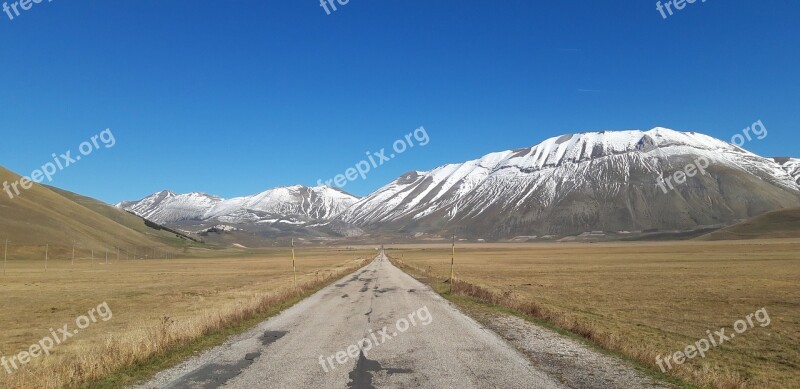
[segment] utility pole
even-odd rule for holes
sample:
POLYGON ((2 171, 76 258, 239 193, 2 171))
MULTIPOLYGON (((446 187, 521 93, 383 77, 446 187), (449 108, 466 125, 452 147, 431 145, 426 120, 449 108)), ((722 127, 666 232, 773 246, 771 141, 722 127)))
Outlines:
POLYGON ((49 244, 46 245, 45 260, 45 272, 47 272, 48 263, 49 245, 49 244))
POLYGON ((452 242, 452 254, 451 259, 450 286, 450 292, 451 294, 453 290, 454 276, 454 268, 455 248, 455 239, 456 239, 455 235, 453 235, 452 242))
POLYGON ((73 242, 72 252, 71 265, 73 265, 74 267, 75 253, 75 242, 73 242))
POLYGON ((4 264, 3 273, 4 277, 6 275, 7 259, 8 244, 9 240, 7 238, 5 241, 4 260, 4 264))
POLYGON ((297 287, 296 266, 295 252, 294 247, 294 241, 292 237, 291 243, 292 257, 292 261, 294 277, 294 285, 296 289, 297 287))

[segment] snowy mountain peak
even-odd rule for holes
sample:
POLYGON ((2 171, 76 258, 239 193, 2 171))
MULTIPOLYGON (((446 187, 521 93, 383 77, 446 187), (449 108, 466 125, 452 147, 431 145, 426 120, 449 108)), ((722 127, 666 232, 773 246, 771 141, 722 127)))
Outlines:
MULTIPOLYGON (((723 141, 703 134, 658 127, 646 131, 638 130, 587 132, 552 137, 532 147, 491 153, 477 159, 458 164, 447 164, 426 172, 409 172, 358 202, 337 218, 338 222, 363 227, 392 225, 395 229, 425 231, 430 227, 440 229, 446 226, 462 229, 466 226, 487 235, 525 234, 573 232, 582 226, 588 231, 609 228, 629 229, 636 228, 647 229, 666 226, 680 228, 698 223, 679 212, 666 216, 656 215, 653 209, 666 207, 666 203, 675 202, 677 207, 708 208, 707 202, 714 204, 735 204, 737 217, 745 217, 754 209, 742 206, 742 200, 733 198, 735 192, 749 188, 750 192, 735 196, 751 198, 756 191, 774 191, 774 193, 750 200, 763 210, 774 209, 776 204, 798 204, 797 183, 778 164, 723 141), (719 168, 724 177, 720 179, 710 175, 702 177, 703 184, 686 185, 683 189, 707 186, 708 193, 693 194, 690 201, 685 197, 673 198, 679 191, 664 195, 659 192, 657 177, 669 176, 700 157, 713 161, 713 169, 719 168), (655 208, 632 204, 653 201, 655 208), (556 211, 563 213, 556 218, 546 218, 547 214, 556 211), (637 226, 623 223, 623 219, 641 224, 637 226), (606 216, 599 212, 612 212, 621 214, 606 216), (641 215, 630 215, 634 212, 645 212, 641 215)), ((705 222, 732 219, 730 207, 713 205, 705 222)))
POLYGON ((281 220, 287 218, 294 220, 302 219, 310 221, 331 219, 336 216, 359 199, 338 189, 319 187, 313 188, 297 185, 270 189, 255 195, 227 199, 198 192, 183 194, 176 194, 169 191, 164 191, 153 194, 138 201, 120 203, 116 206, 158 223, 169 224, 185 222, 196 223, 218 222, 231 223, 258 223, 265 220, 281 220))
MULTIPOLYGON (((533 147, 492 153, 486 155, 478 159, 461 164, 448 164, 427 172, 414 172, 418 175, 438 174, 443 172, 447 174, 479 169, 494 170, 513 167, 521 170, 530 171, 560 166, 566 163, 579 163, 610 156, 635 152, 644 153, 655 151, 666 152, 668 148, 673 152, 681 153, 691 149, 710 151, 745 152, 730 144, 703 134, 692 132, 681 132, 662 127, 658 127, 647 131, 637 130, 590 132, 563 135, 550 138, 533 147)), ((409 178, 407 173, 404 177, 409 178)))
MULTIPOLYGON (((530 169, 559 166, 564 163, 576 163, 609 156, 633 152, 648 152, 654 150, 668 148, 691 148, 705 150, 718 150, 737 151, 736 147, 727 143, 706 135, 692 132, 681 132, 661 127, 657 127, 647 131, 637 130, 592 132, 564 135, 550 138, 532 148, 517 150, 509 160, 508 164, 530 169)), ((492 159, 503 153, 495 153, 486 156, 492 159)))

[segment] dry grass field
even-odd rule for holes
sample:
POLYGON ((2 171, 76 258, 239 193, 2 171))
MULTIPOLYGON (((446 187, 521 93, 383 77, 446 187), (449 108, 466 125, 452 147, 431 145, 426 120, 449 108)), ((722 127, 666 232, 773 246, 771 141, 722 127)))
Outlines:
MULTIPOLYGON (((0 287, 3 297, 0 301, 0 350, 7 359, 29 348, 65 324, 72 330, 76 329, 76 318, 106 302, 113 315, 107 322, 100 319, 52 350, 51 355, 39 357, 10 375, 0 365, 0 387, 50 388, 74 387, 87 382, 94 382, 110 373, 150 360, 169 350, 186 345, 213 332, 260 316, 299 296, 293 287, 290 253, 287 249, 273 249, 235 258, 113 261, 108 265, 81 259, 73 267, 68 260, 51 260, 46 274, 40 261, 9 261, 7 276, 0 275, 0 287)), ((372 258, 374 250, 306 249, 298 249, 298 283, 306 290, 311 290, 361 265, 359 258, 372 258)))
MULTIPOLYGON (((733 388, 800 388, 800 239, 750 241, 517 245, 475 244, 456 247, 456 292, 521 311, 579 335, 605 348, 637 360, 657 370, 654 358, 679 351, 707 336, 707 330, 718 331, 724 327, 729 335, 735 322, 765 307, 772 322, 763 329, 756 320, 754 328, 707 352, 705 359, 697 357, 671 371, 672 375, 700 387, 733 388)), ((388 254, 416 273, 428 274, 442 291, 447 289, 440 283, 449 276, 450 245, 410 245, 392 247, 388 254)))

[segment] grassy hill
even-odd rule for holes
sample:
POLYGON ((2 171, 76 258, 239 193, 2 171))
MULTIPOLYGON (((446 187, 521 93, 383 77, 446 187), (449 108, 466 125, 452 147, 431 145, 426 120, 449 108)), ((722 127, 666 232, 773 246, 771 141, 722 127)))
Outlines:
MULTIPOLYGON (((10 199, 6 192, 0 192, 0 245, 7 238, 15 250, 14 258, 25 258, 31 256, 38 256, 42 246, 49 245, 55 257, 72 248, 74 242, 80 250, 114 251, 118 248, 134 250, 138 247, 142 250, 157 248, 175 251, 180 247, 196 243, 167 230, 155 228, 143 219, 93 199, 50 187, 35 184, 31 189, 22 191, 20 195, 10 199)), ((0 166, 0 185, 6 181, 10 183, 18 180, 19 176, 0 166)))
POLYGON ((199 238, 189 236, 181 232, 157 224, 146 220, 139 216, 107 204, 101 201, 53 187, 47 187, 51 190, 64 197, 114 221, 122 225, 146 235, 154 237, 166 243, 181 244, 192 241, 200 244, 199 238))
POLYGON ((800 208, 793 208, 770 212, 753 218, 746 221, 711 233, 698 238, 698 240, 731 240, 754 239, 781 238, 800 238, 800 208))

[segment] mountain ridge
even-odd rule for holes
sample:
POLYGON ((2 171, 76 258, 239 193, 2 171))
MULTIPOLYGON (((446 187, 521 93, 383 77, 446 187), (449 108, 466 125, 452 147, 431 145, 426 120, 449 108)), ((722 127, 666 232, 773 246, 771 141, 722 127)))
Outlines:
POLYGON ((284 187, 277 187, 249 196, 236 197, 228 199, 199 192, 180 194, 167 190, 157 192, 140 200, 119 202, 116 206, 129 211, 158 223, 169 224, 181 223, 202 225, 262 223, 281 222, 292 224, 300 224, 308 222, 331 219, 357 200, 358 198, 339 189, 325 186, 311 187, 295 185, 284 187))
POLYGON ((441 231, 448 234, 457 232, 478 237, 493 237, 548 234, 565 235, 597 230, 656 229, 660 228, 679 229, 700 225, 724 224, 782 207, 800 204, 800 190, 795 180, 777 163, 715 138, 695 132, 684 132, 659 127, 646 131, 639 130, 588 132, 552 137, 532 147, 496 152, 459 164, 446 164, 428 171, 411 171, 359 201, 334 220, 364 229, 392 229, 410 233, 441 231), (709 158, 715 174, 698 177, 662 197, 655 190, 657 179, 693 163, 698 158, 709 158), (749 193, 738 191, 748 199, 743 203, 727 193, 737 185, 753 190, 749 193), (703 212, 703 200, 713 198, 726 206, 711 205, 713 212, 703 212), (713 194, 692 193, 698 186, 712 188, 713 194), (656 199, 654 208, 647 199, 656 199), (760 192, 764 199, 751 195, 760 192))
POLYGON ((420 234, 446 235, 455 233, 479 238, 500 239, 516 236, 565 236, 593 231, 688 230, 701 226, 725 226, 777 209, 800 206, 800 160, 792 158, 764 158, 732 144, 698 132, 682 132, 662 127, 647 130, 599 131, 561 135, 549 138, 533 146, 490 153, 467 162, 446 164, 427 171, 412 170, 361 199, 329 186, 311 187, 295 186, 274 188, 255 195, 226 199, 198 192, 183 194, 161 191, 136 202, 122 202, 118 206, 162 224, 205 228, 228 224, 247 230, 267 226, 279 232, 302 227, 306 234, 354 237, 372 233, 409 235, 420 234), (699 162, 708 160, 709 168, 666 191, 663 181, 699 162))

